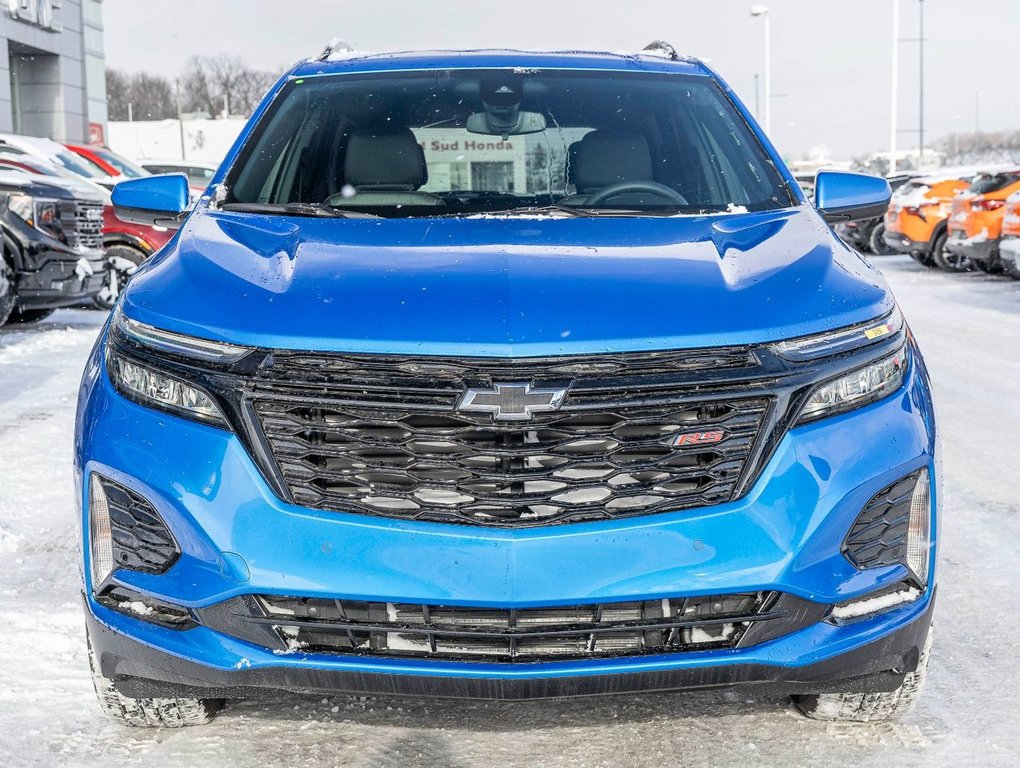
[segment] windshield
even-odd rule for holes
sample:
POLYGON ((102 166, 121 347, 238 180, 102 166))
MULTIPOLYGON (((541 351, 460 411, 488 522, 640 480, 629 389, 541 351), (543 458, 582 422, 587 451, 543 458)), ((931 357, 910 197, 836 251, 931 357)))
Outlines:
POLYGON ((998 191, 1019 181, 1020 181, 1020 171, 1008 172, 989 174, 979 174, 972 182, 968 191, 979 194, 985 194, 998 191))
POLYGON ((104 161, 119 171, 119 173, 127 178, 137 178, 151 175, 145 169, 125 158, 105 148, 93 148, 92 150, 104 161))
POLYGON ((597 72, 504 70, 500 69, 325 76, 289 82, 251 136, 229 176, 227 202, 271 206, 322 205, 393 217, 495 213, 556 206, 558 211, 602 211, 645 215, 775 209, 795 204, 791 192, 743 118, 714 80, 704 77, 597 72))
POLYGON ((52 162, 57 164, 79 176, 89 179, 105 178, 107 175, 102 169, 81 157, 67 150, 62 150, 53 153, 50 158, 52 162))

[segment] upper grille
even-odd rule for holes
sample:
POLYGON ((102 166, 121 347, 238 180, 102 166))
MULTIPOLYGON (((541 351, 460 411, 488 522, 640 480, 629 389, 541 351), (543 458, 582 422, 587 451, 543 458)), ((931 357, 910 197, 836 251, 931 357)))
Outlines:
POLYGON ((80 200, 74 203, 69 203, 61 207, 61 219, 70 247, 93 250, 102 248, 103 242, 103 203, 99 201, 88 201, 80 200))
POLYGON ((771 399, 748 396, 746 379, 739 394, 712 378, 727 369, 753 368, 754 356, 744 348, 700 352, 533 359, 515 361, 391 358, 380 356, 320 356, 278 353, 252 384, 252 401, 293 500, 302 506, 421 520, 512 526, 613 518, 717 504, 731 499, 757 441, 771 399), (458 401, 467 387, 489 386, 496 381, 525 381, 541 386, 570 387, 561 408, 522 422, 494 422, 490 415, 456 411, 458 401), (711 445, 674 445, 679 436, 720 431, 724 439, 711 445))

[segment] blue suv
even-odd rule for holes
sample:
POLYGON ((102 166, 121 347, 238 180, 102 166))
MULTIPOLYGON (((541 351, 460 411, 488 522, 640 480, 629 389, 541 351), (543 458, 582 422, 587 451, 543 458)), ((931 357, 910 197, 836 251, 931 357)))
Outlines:
POLYGON ((833 235, 828 223, 879 215, 890 195, 884 179, 823 171, 811 205, 743 105, 708 67, 659 45, 636 55, 486 51, 364 55, 332 49, 291 69, 266 96, 197 205, 188 212, 188 179, 171 174, 122 182, 113 197, 122 219, 180 227, 173 240, 135 274, 96 344, 81 385, 75 448, 83 547, 83 595, 94 680, 103 708, 131 724, 173 726, 205 722, 225 700, 279 690, 522 699, 749 684, 790 693, 805 714, 824 719, 879 719, 899 715, 916 700, 926 671, 935 590, 938 454, 930 387, 921 355, 881 274, 833 235))

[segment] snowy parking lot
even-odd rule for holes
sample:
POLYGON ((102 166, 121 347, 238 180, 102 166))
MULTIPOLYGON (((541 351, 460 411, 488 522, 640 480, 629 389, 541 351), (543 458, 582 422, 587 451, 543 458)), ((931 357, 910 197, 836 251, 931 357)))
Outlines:
POLYGON ((754 692, 721 691, 530 703, 498 703, 284 696, 266 701, 230 704, 212 725, 175 732, 128 729, 100 715, 88 676, 77 572, 71 460, 74 411, 80 371, 105 317, 97 312, 62 311, 34 327, 0 329, 0 613, 0 671, 0 766, 244 766, 693 765, 834 766, 1014 766, 1020 759, 1017 725, 1020 721, 1020 613, 1013 605, 1020 540, 1020 502, 1017 498, 1020 368, 1020 282, 979 274, 950 275, 927 270, 903 256, 879 259, 925 353, 934 379, 944 450, 945 491, 937 630, 930 683, 917 709, 896 724, 824 724, 799 717, 785 699, 754 692))

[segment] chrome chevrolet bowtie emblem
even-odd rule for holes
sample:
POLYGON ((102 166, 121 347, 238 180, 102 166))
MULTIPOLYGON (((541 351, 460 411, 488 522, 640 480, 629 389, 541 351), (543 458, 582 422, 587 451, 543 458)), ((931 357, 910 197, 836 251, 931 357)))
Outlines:
POLYGON ((491 413, 495 421, 527 421, 532 419, 534 413, 554 411, 559 409, 567 392, 567 388, 535 388, 529 383, 497 383, 488 389, 469 388, 461 398, 457 406, 459 411, 491 413))

